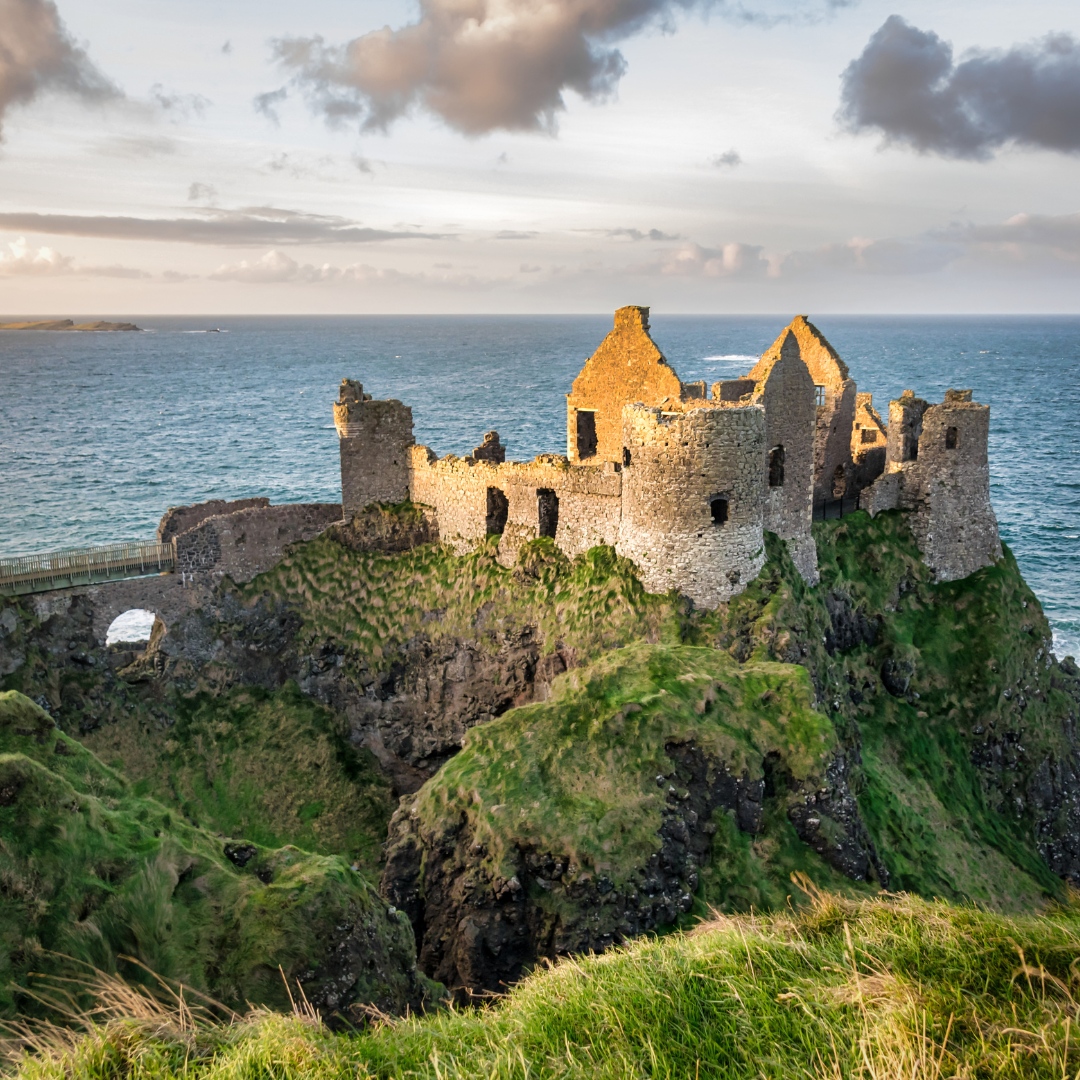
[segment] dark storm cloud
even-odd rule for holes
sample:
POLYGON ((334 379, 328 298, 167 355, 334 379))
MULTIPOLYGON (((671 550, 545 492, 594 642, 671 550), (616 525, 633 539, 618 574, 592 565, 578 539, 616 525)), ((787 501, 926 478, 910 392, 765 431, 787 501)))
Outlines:
POLYGON ((25 105, 46 92, 65 93, 93 103, 121 96, 121 92, 94 65, 83 50, 73 41, 62 22, 56 7, 50 0, 0 0, 0 134, 8 110, 14 105, 25 105))
POLYGON ((87 216, 28 213, 0 213, 0 228, 25 232, 103 238, 182 242, 196 244, 248 245, 333 244, 416 238, 445 239, 445 234, 367 228, 347 219, 268 207, 256 207, 233 210, 205 209, 198 218, 144 218, 120 216, 87 216))
MULTIPOLYGON (((321 36, 284 38, 273 42, 273 54, 311 104, 329 123, 358 122, 366 129, 383 129, 415 107, 424 108, 464 134, 478 135, 499 129, 553 131, 557 114, 565 109, 564 92, 572 90, 587 100, 599 101, 611 96, 628 65, 613 43, 651 25, 670 26, 680 12, 715 10, 736 21, 771 22, 812 19, 847 4, 849 0, 762 0, 761 4, 743 5, 724 0, 479 0, 420 0, 420 19, 396 30, 387 26, 340 45, 328 44, 321 36)), ((270 116, 281 99, 281 89, 256 98, 256 107, 270 116)))
POLYGON ((1036 42, 991 52, 972 52, 955 65, 951 45, 932 32, 919 30, 894 14, 871 38, 864 51, 843 73, 839 120, 850 132, 879 131, 889 143, 906 143, 922 153, 982 160, 1007 143, 1071 153, 1080 152, 1080 42, 1068 34, 1052 34, 1036 42))

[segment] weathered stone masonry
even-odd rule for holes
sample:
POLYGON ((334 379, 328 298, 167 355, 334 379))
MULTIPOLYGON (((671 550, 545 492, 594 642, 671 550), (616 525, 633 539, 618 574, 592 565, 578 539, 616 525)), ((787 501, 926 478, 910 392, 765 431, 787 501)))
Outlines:
POLYGON ((797 316, 745 378, 714 383, 708 396, 704 382, 683 384, 649 335, 648 308, 628 307, 616 311, 613 328, 576 378, 567 397, 567 456, 541 455, 530 462, 506 461, 506 449, 494 431, 468 457, 443 457, 414 442, 411 409, 397 401, 375 401, 356 381, 344 380, 334 412, 341 448, 343 511, 346 521, 370 503, 409 500, 432 509, 440 539, 461 553, 496 535, 499 561, 512 566, 523 543, 547 535, 571 557, 603 543, 636 562, 648 589, 677 589, 702 606, 713 607, 742 591, 763 566, 765 529, 785 539, 797 568, 810 584, 819 580, 811 527, 815 503, 860 494, 872 512, 891 506, 911 511, 913 529, 929 565, 941 576, 961 576, 995 560, 1002 553, 989 500, 986 464, 988 409, 953 391, 941 407, 921 402, 893 403, 887 430, 867 394, 860 394, 836 351, 804 316, 797 316), (932 432, 918 466, 911 464, 911 430, 932 432))

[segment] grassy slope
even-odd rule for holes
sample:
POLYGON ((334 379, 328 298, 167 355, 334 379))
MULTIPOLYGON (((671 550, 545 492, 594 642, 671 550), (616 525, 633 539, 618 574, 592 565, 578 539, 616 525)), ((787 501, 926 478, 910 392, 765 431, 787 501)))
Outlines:
POLYGON ((628 560, 617 558, 611 548, 597 547, 571 562, 547 539, 525 546, 518 569, 510 572, 496 563, 494 542, 459 558, 438 545, 426 545, 394 556, 352 551, 322 536, 308 544, 295 546, 274 569, 256 579, 243 590, 250 599, 265 591, 297 607, 304 621, 300 644, 313 647, 329 639, 346 646, 346 663, 379 669, 391 663, 401 645, 421 633, 436 639, 476 639, 480 648, 498 649, 498 637, 534 626, 542 654, 565 650, 584 662, 635 640, 678 642, 684 607, 675 596, 646 594, 628 560))
POLYGON ((166 727, 136 713, 84 736, 83 742, 134 781, 135 790, 178 808, 191 824, 272 847, 290 844, 321 854, 341 854, 368 870, 377 866, 393 802, 388 783, 367 751, 354 748, 342 736, 335 716, 289 684, 274 694, 258 688, 236 688, 219 695, 204 691, 191 696, 177 695, 171 705, 171 724, 166 727))
MULTIPOLYGON (((618 888, 657 851, 667 791, 656 784, 657 775, 671 775, 674 767, 664 748, 668 743, 692 743, 753 781, 762 778, 765 755, 778 754, 777 765, 799 782, 820 775, 838 745, 830 719, 812 709, 813 691, 804 668, 767 662, 738 663, 725 653, 709 647, 637 645, 613 652, 591 666, 559 678, 548 701, 513 709, 497 720, 470 730, 462 751, 422 788, 414 803, 422 831, 436 834, 442 822, 466 822, 497 877, 506 880, 514 870, 506 858, 510 844, 564 857, 571 867, 569 874, 604 875, 618 888)), ((758 888, 770 887, 783 898, 791 869, 812 869, 817 880, 844 881, 810 850, 797 842, 780 805, 769 827, 787 826, 797 846, 794 850, 775 841, 768 850, 758 842, 758 888)), ((744 880, 748 848, 725 811, 714 844, 716 863, 705 899, 716 903, 725 889, 753 889, 753 880, 744 880)))
POLYGON ((800 914, 721 920, 694 933, 651 940, 535 973, 496 1006, 388 1023, 362 1036, 334 1036, 303 1018, 257 1015, 230 1025, 182 1025, 165 1015, 98 1026, 74 1045, 22 1063, 18 1080, 108 1080, 121 1074, 133 1080, 290 1080, 515 1078, 717 1078, 890 1078, 981 1077, 986 1079, 1072 1077, 1080 1066, 1076 1026, 1080 918, 1073 909, 1042 916, 1009 917, 905 897, 854 902, 823 896, 800 914))
MULTIPOLYGON (((57 731, 47 713, 15 691, 0 696, 0 1013, 33 1006, 15 988, 27 985, 28 971, 80 973, 78 960, 108 971, 116 970, 120 953, 133 956, 161 975, 175 977, 233 1004, 258 1001, 281 1007, 288 1001, 277 965, 295 975, 320 965, 345 922, 367 926, 377 953, 390 955, 399 970, 366 972, 368 999, 404 1002, 414 948, 410 928, 399 918, 390 917, 371 886, 339 858, 307 854, 294 848, 259 849, 242 871, 224 857, 224 841, 190 826, 162 804, 135 794, 126 781, 74 740, 57 731)), ((128 976, 139 972, 126 964, 128 976)))

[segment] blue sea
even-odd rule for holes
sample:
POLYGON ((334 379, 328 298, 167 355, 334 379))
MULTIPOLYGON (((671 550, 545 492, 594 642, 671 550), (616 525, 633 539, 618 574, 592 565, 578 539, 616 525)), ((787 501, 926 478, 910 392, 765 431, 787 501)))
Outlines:
MULTIPOLYGON (((339 500, 338 454, 330 407, 341 377, 359 378, 375 397, 396 397, 413 406, 417 438, 442 454, 468 452, 489 428, 497 428, 513 459, 527 459, 542 451, 565 452, 565 393, 578 370, 611 325, 611 316, 419 317, 139 318, 144 333, 0 332, 0 556, 152 536, 166 507, 209 499, 267 496, 274 502, 339 500)), ((1080 317, 846 317, 815 319, 882 413, 905 387, 938 401, 947 387, 973 387, 976 400, 991 404, 991 495, 1003 534, 1054 624, 1057 655, 1080 654, 1080 317)), ((654 316, 651 333, 685 382, 743 374, 784 327, 784 317, 654 316)))

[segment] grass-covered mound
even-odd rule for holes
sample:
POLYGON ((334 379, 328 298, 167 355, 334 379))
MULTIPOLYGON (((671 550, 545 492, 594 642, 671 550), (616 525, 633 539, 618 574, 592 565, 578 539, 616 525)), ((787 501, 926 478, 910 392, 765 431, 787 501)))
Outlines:
POLYGON ((121 958, 128 955, 160 975, 174 978, 234 1005, 257 1001, 280 1007, 289 1003, 279 968, 303 982, 310 996, 330 1011, 360 1001, 395 1010, 420 1004, 427 984, 415 973, 413 935, 405 920, 390 911, 368 882, 340 858, 309 854, 292 847, 271 849, 188 826, 174 810, 134 793, 127 782, 77 742, 57 730, 48 714, 18 692, 0 693, 0 1013, 34 1009, 32 972, 53 972, 80 978, 87 966, 139 976, 140 969, 121 958))
POLYGON ((274 693, 258 687, 238 687, 216 694, 205 691, 173 698, 167 727, 138 711, 85 735, 82 742, 129 777, 136 791, 179 809, 188 823, 271 847, 291 845, 319 854, 339 854, 371 871, 377 866, 393 802, 388 782, 369 752, 353 747, 344 736, 338 717, 303 694, 292 681, 274 693))
POLYGON ((455 556, 446 546, 426 545, 395 555, 352 550, 324 535, 304 545, 295 545, 278 565, 243 588, 249 600, 267 593, 294 608, 303 620, 300 642, 311 648, 328 639, 345 647, 346 667, 379 669, 393 663, 403 645, 420 634, 435 639, 473 639, 479 649, 498 649, 505 637, 529 627, 544 654, 558 650, 585 662, 607 651, 637 640, 679 640, 683 606, 675 596, 649 594, 643 588, 630 561, 617 557, 611 548, 597 547, 571 562, 546 538, 523 547, 517 568, 510 571, 497 563, 495 538, 469 555, 455 556))
POLYGON ((812 1080, 978 1077, 990 1080, 1075 1077, 1080 1065, 1077 1023, 1080 921, 1074 908, 1040 916, 1007 916, 904 897, 856 902, 821 895, 806 910, 763 917, 726 917, 692 933, 638 942, 598 957, 578 958, 535 973, 494 1006, 385 1023, 362 1035, 334 1035, 304 1017, 255 1014, 230 1024, 192 1023, 167 1010, 140 1009, 144 1017, 100 1023, 69 1047, 57 1044, 17 1067, 18 1080, 249 1080, 364 1080, 474 1080, 678 1078, 812 1080))
POLYGON ((394 818, 382 890, 409 914, 420 937, 421 965, 448 986, 495 990, 541 956, 606 947, 616 941, 673 922, 691 909, 695 892, 762 905, 784 899, 792 869, 809 869, 819 881, 873 878, 872 856, 852 798, 844 783, 840 744, 829 716, 813 709, 813 689, 805 668, 755 660, 742 665, 714 647, 638 645, 622 649, 556 680, 550 700, 518 708, 467 733, 464 749, 400 808, 394 818), (709 867, 703 886, 698 874, 701 865, 709 867))

